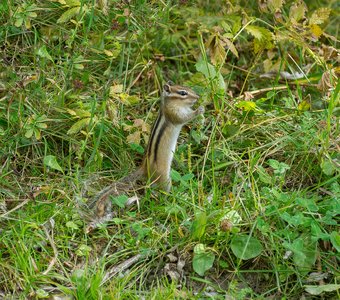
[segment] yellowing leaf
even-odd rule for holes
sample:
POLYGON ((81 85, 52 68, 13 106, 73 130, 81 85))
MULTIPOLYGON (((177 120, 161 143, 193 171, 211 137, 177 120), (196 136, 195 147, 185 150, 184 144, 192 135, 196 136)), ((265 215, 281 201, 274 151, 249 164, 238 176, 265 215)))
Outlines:
POLYGON ((272 11, 270 12, 275 12, 279 10, 282 7, 284 0, 268 0, 267 2, 268 4, 268 8, 272 11))
POLYGON ((107 56, 112 57, 114 56, 113 52, 105 49, 103 51, 107 56))
POLYGON ((224 44, 221 40, 218 34, 213 34, 209 39, 206 44, 206 46, 210 51, 211 62, 215 65, 222 63, 224 61, 226 53, 225 54, 224 44))
POLYGON ((81 6, 81 2, 78 0, 61 0, 59 1, 60 3, 63 2, 62 4, 66 4, 64 5, 71 7, 81 6))
POLYGON ((305 3, 301 0, 295 3, 290 7, 289 18, 292 23, 296 23, 303 19, 305 16, 306 11, 307 9, 305 3))
POLYGON ((235 46, 229 39, 225 38, 224 40, 227 45, 229 49, 237 58, 239 57, 238 52, 235 46))
POLYGON ((123 85, 121 84, 115 84, 117 85, 112 85, 110 88, 109 95, 112 97, 123 92, 123 85))
POLYGON ((311 106, 309 101, 305 100, 304 100, 300 102, 298 106, 298 110, 302 111, 306 111, 310 109, 311 106))
POLYGON ((132 143, 139 144, 140 143, 140 139, 141 135, 140 136, 140 131, 137 131, 127 136, 127 141, 128 143, 132 143))
POLYGON ((130 95, 126 93, 123 93, 119 94, 119 99, 123 104, 130 105, 138 103, 139 99, 136 95, 130 95))
POLYGON ((90 123, 91 118, 85 118, 83 119, 82 119, 73 124, 69 130, 67 132, 68 135, 75 134, 77 133, 86 126, 90 123))
POLYGON ((68 21, 75 16, 78 15, 78 14, 80 10, 80 6, 76 6, 78 7, 73 7, 64 12, 57 21, 58 24, 67 22, 68 21))
POLYGON ((320 8, 313 12, 313 13, 309 20, 309 24, 321 24, 325 22, 329 17, 331 10, 330 8, 320 8))
POLYGON ((254 40, 254 52, 256 53, 263 49, 269 49, 273 48, 273 36, 271 32, 267 29, 263 27, 251 25, 250 25, 246 27, 247 32, 251 34, 255 39, 254 40))
POLYGON ((235 106, 243 110, 247 111, 251 111, 256 109, 256 103, 252 101, 241 101, 235 106))

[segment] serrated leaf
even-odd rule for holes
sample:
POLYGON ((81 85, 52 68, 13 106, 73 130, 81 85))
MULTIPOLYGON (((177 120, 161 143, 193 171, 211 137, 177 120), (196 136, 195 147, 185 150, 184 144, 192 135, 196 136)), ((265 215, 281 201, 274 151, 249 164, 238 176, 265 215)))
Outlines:
POLYGON ((238 52, 235 46, 229 39, 225 38, 224 40, 229 50, 238 58, 239 58, 238 52))
POLYGON ((218 34, 212 34, 206 43, 206 49, 207 47, 210 51, 211 62, 215 65, 222 63, 224 61, 226 54, 224 47, 224 44, 220 38, 218 34))
POLYGON ((256 53, 263 49, 272 49, 274 45, 273 44, 273 36, 271 32, 267 29, 263 27, 251 25, 250 25, 246 27, 247 32, 251 34, 254 38, 254 52, 256 53))
POLYGON ((321 24, 328 20, 329 16, 331 12, 331 10, 330 8, 322 7, 324 8, 320 8, 313 12, 313 13, 309 20, 309 24, 321 24))
POLYGON ((67 132, 68 135, 75 134, 77 133, 90 123, 91 118, 86 118, 82 119, 73 124, 69 130, 67 132))
POLYGON ((284 0, 268 0, 267 3, 268 7, 270 10, 270 11, 275 13, 276 12, 281 9, 281 8, 283 4, 284 0))
POLYGON ((306 9, 307 11, 305 3, 301 0, 296 2, 290 7, 289 16, 289 18, 292 23, 296 23, 303 19, 305 17, 306 9))
POLYGON ((37 52, 37 55, 41 57, 46 58, 52 61, 53 61, 53 60, 49 53, 48 52, 47 47, 46 49, 46 45, 44 45, 40 47, 37 52))
POLYGON ((75 16, 79 14, 80 8, 80 7, 76 6, 78 7, 73 7, 64 12, 57 21, 58 24, 67 22, 68 21, 75 16))
POLYGON ((44 165, 50 168, 63 172, 63 170, 57 161, 56 157, 52 155, 48 155, 44 157, 44 165))
POLYGON ((263 248, 262 243, 261 245, 260 241, 253 237, 246 235, 238 235, 233 238, 231 242, 231 249, 235 256, 241 259, 245 260, 253 258, 257 256, 262 252, 263 248))

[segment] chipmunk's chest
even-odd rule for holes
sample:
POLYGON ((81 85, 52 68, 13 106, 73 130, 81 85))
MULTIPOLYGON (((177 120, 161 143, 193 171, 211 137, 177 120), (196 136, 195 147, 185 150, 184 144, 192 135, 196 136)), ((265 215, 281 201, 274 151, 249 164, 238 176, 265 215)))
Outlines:
POLYGON ((160 162, 171 163, 172 158, 176 147, 176 143, 182 126, 173 124, 166 119, 164 115, 160 114, 157 119, 152 130, 147 151, 149 163, 154 164, 160 165, 160 162))

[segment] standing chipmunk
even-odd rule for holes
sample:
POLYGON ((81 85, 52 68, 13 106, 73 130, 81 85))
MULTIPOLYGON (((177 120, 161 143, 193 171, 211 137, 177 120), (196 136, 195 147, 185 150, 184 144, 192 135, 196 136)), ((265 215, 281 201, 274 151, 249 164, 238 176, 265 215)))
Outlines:
POLYGON ((177 141, 180 131, 184 124, 195 118, 195 117, 204 113, 204 107, 200 106, 194 111, 192 107, 200 97, 194 91, 187 87, 176 85, 169 81, 164 85, 161 100, 159 114, 153 126, 149 140, 146 152, 141 165, 137 170, 102 190, 94 200, 92 204, 96 211, 96 216, 101 217, 111 209, 107 200, 109 195, 118 195, 128 189, 133 189, 133 183, 142 178, 146 178, 152 181, 161 189, 168 192, 171 187, 170 170, 177 141))

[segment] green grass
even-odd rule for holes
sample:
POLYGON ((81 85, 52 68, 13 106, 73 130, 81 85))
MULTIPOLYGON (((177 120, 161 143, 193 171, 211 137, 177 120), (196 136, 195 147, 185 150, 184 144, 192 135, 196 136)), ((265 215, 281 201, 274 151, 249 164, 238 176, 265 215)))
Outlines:
POLYGON ((0 298, 10 299, 47 298, 57 294, 65 299, 225 299, 227 295, 233 299, 294 299, 320 297, 311 295, 317 292, 325 298, 339 297, 339 214, 340 210, 339 161, 339 71, 336 59, 338 24, 336 16, 336 1, 306 1, 308 12, 302 4, 294 7, 291 1, 275 8, 276 3, 259 8, 257 3, 210 1, 150 1, 18 1, 8 0, 0 6, 0 274, 0 298), (141 162, 149 128, 156 117, 161 86, 167 80, 190 86, 200 94, 207 113, 182 129, 173 166, 173 187, 169 196, 147 188, 138 197, 138 204, 122 209, 117 206, 114 218, 88 234, 84 231, 88 223, 84 215, 83 204, 107 184, 131 172, 141 162), (278 72, 299 73, 302 78, 285 80, 278 72))

